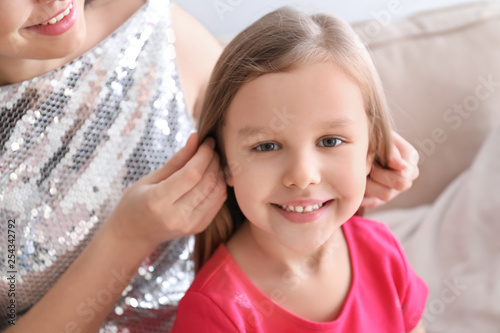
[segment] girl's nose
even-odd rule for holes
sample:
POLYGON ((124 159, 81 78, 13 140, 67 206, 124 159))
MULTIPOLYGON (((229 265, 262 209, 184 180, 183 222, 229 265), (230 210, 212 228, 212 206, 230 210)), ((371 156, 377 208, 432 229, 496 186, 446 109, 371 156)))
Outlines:
POLYGON ((297 154, 290 158, 284 168, 283 180, 283 184, 288 187, 295 187, 300 189, 304 189, 311 185, 318 184, 321 180, 321 176, 320 169, 317 162, 311 154, 297 154))

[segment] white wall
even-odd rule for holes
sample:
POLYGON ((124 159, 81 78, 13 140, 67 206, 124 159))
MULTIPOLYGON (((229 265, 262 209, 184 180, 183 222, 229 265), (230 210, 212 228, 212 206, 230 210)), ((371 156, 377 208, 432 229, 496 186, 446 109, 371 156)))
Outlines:
POLYGON ((335 14, 350 22, 371 19, 380 19, 382 24, 388 24, 392 21, 416 12, 468 2, 479 1, 479 0, 355 0, 348 1, 318 0, 172 0, 180 5, 194 16, 218 38, 225 38, 233 36, 264 14, 278 7, 285 5, 290 5, 308 12, 324 11, 335 14))

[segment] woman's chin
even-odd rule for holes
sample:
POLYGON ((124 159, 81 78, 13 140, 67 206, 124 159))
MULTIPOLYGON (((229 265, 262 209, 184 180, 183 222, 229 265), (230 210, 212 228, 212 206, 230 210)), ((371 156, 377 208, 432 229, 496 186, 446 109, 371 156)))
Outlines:
POLYGON ((55 43, 50 44, 46 44, 43 51, 40 51, 35 54, 34 55, 33 59, 43 60, 56 59, 66 58, 70 59, 74 58, 83 52, 82 51, 84 43, 84 38, 76 37, 68 38, 63 41, 55 43))

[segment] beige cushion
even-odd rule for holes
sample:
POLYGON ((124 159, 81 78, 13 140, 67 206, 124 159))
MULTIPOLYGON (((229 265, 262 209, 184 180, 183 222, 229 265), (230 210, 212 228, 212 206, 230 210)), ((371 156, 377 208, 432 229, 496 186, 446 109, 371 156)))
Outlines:
POLYGON ((468 4, 424 12, 389 24, 375 20, 357 23, 353 26, 370 50, 384 85, 397 131, 418 149, 420 156, 420 176, 411 189, 384 206, 384 209, 399 207, 410 207, 432 202, 450 182, 469 166, 479 148, 491 129, 500 123, 500 3, 476 2, 468 4))

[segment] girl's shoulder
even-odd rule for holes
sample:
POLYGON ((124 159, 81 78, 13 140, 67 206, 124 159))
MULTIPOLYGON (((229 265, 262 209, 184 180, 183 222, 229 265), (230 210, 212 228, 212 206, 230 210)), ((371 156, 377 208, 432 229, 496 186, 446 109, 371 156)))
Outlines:
POLYGON ((342 226, 343 228, 351 257, 356 261, 358 266, 366 264, 371 268, 371 262, 375 261, 387 263, 387 265, 378 267, 382 269, 390 268, 395 271, 399 271, 402 278, 406 275, 409 269, 411 270, 410 264, 406 257, 404 250, 398 239, 394 235, 387 225, 383 223, 357 216, 354 216, 342 226))
POLYGON ((377 221, 362 217, 358 216, 354 216, 343 225, 344 232, 351 233, 353 238, 365 240, 369 237, 372 241, 377 240, 381 242, 392 244, 398 241, 388 226, 382 222, 377 221))
POLYGON ((231 255, 224 244, 220 244, 207 262, 203 266, 197 274, 189 290, 188 291, 206 294, 210 297, 210 295, 221 295, 236 290, 240 290, 249 288, 251 284, 246 276, 231 255))
POLYGON ((178 305, 176 319, 172 328, 171 332, 212 332, 223 331, 240 332, 237 321, 241 316, 238 310, 231 301, 235 294, 239 292, 239 284, 238 279, 233 278, 232 269, 233 262, 229 253, 222 243, 208 261, 197 274, 195 279, 183 298, 181 300, 178 305))
POLYGON ((189 290, 197 292, 205 292, 212 289, 217 289, 219 282, 226 279, 222 277, 227 274, 228 267, 230 271, 233 264, 233 261, 231 256, 224 244, 220 244, 218 248, 214 252, 210 258, 203 266, 197 274, 189 290))
MULTIPOLYGON (((408 328, 416 325, 425 306, 428 290, 424 281, 416 274, 406 256, 404 250, 399 241, 392 233, 388 226, 380 222, 355 216, 343 225, 354 269, 354 284, 361 290, 370 290, 370 295, 364 298, 365 304, 375 304, 375 300, 380 300, 378 310, 385 314, 394 304, 398 305, 396 311, 402 313, 404 326, 408 328), (397 296, 397 303, 393 302, 397 296)), ((373 316, 375 305, 370 311, 373 316)))

